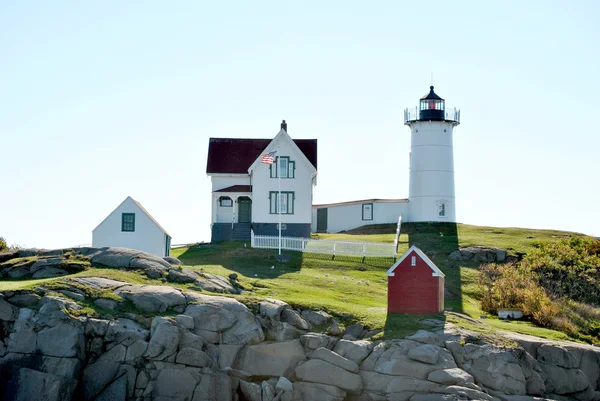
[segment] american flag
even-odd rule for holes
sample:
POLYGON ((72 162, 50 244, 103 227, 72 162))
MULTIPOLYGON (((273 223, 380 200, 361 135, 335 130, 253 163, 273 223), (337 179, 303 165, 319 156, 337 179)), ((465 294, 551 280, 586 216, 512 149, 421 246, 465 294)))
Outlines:
POLYGON ((274 164, 274 157, 276 153, 276 151, 272 151, 274 152, 271 152, 263 154, 261 160, 263 164, 274 164))

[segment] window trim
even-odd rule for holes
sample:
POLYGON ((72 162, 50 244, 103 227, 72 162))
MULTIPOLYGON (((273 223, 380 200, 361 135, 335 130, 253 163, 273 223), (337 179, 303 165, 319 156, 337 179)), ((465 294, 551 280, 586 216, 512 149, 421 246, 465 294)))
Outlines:
POLYGON ((361 205, 362 207, 362 220, 365 221, 372 221, 374 216, 374 210, 373 203, 365 203, 361 205), (371 207, 371 217, 370 219, 366 219, 365 216, 365 206, 367 206, 370 205, 371 207))
POLYGON ((222 196, 218 198, 219 206, 220 207, 233 207, 233 199, 231 197, 227 196, 222 196), (225 200, 227 199, 231 201, 231 204, 229 205, 224 205, 223 206, 222 201, 225 200))
POLYGON ((269 164, 269 170, 270 178, 278 178, 279 172, 279 159, 286 159, 287 167, 287 176, 282 176, 281 179, 295 179, 295 174, 296 162, 290 159, 290 156, 276 156, 273 164, 269 164))
MULTIPOLYGON (((278 215, 279 203, 279 196, 278 198, 279 191, 269 191, 269 214, 274 215, 278 215), (275 210, 273 210, 273 195, 275 199, 275 210)), ((281 215, 289 215, 294 214, 295 191, 281 191, 281 196, 287 195, 286 210, 285 214, 282 211, 281 215), (291 209, 289 199, 291 194, 291 209)))
POLYGON ((122 213, 122 222, 121 231, 124 232, 135 232, 135 213, 122 213), (126 215, 127 217, 132 216, 132 220, 131 222, 125 222, 125 219, 126 215), (124 229, 126 228, 125 225, 126 223, 129 224, 131 224, 132 228, 133 229, 124 229))

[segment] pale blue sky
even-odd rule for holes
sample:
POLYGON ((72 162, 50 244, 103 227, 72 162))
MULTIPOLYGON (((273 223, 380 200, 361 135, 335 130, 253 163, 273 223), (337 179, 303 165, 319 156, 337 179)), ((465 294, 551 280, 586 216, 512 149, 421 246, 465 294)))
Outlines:
POLYGON ((600 134, 596 120, 600 109, 600 7, 596 1, 316 2, 202 2, 180 1, 25 2, 5 1, 0 4, 0 206, 0 234, 11 243, 41 247, 62 247, 91 242, 91 230, 128 195, 141 202, 171 234, 175 243, 210 240, 210 182, 205 173, 208 137, 274 137, 282 119, 287 119, 291 137, 319 139, 319 179, 313 196, 316 203, 373 198, 402 198, 408 196, 409 129, 403 125, 403 108, 414 107, 427 90, 433 73, 436 92, 461 110, 462 123, 455 131, 455 172, 458 220, 468 224, 562 229, 600 235, 599 184, 600 134))

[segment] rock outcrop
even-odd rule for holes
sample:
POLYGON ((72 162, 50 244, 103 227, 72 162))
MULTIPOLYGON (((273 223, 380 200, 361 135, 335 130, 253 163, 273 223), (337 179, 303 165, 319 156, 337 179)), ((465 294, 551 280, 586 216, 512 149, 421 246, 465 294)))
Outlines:
POLYGON ((73 279, 76 283, 119 294, 138 308, 140 315, 131 314, 112 320, 71 316, 70 312, 82 308, 74 300, 41 293, 4 293, 0 295, 0 398, 10 400, 33 399, 58 400, 223 400, 297 401, 470 400, 532 401, 546 399, 590 401, 599 399, 600 350, 595 347, 571 344, 560 346, 529 337, 515 338, 521 347, 504 347, 473 340, 473 334, 459 331, 420 331, 406 338, 376 342, 338 338, 306 330, 315 314, 295 310, 282 301, 265 300, 256 305, 255 312, 235 299, 183 291, 169 286, 140 286, 107 279, 88 277, 73 279), (277 341, 265 334, 284 323, 298 330, 296 338, 277 341), (180 314, 159 316, 174 309, 180 309, 180 314), (144 312, 159 314, 149 320, 142 316, 144 312))
POLYGON ((461 248, 451 253, 448 258, 451 260, 463 261, 461 260, 472 260, 476 262, 488 263, 495 262, 504 262, 507 258, 507 251, 503 249, 497 248, 475 246, 469 247, 461 248))

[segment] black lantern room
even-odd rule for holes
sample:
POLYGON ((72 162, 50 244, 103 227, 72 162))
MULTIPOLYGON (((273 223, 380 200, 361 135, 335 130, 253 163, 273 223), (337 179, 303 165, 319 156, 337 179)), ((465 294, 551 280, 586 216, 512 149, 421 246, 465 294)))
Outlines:
POLYGON ((425 96, 420 99, 419 121, 420 120, 441 121, 445 119, 445 101, 439 96, 434 92, 434 86, 430 86, 430 92, 425 96))

